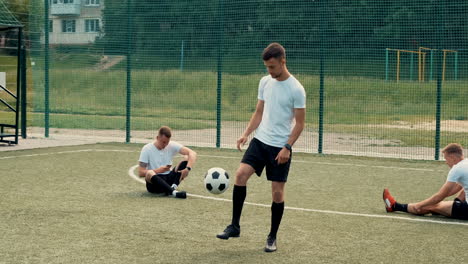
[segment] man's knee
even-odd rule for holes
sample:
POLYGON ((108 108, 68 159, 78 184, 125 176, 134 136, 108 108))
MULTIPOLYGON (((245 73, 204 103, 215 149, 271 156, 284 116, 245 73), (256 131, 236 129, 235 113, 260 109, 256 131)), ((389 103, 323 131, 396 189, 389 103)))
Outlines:
POLYGON ((151 183, 151 179, 156 173, 152 170, 147 170, 145 177, 146 182, 147 182, 151 183))
POLYGON ((188 163, 188 161, 186 160, 184 160, 180 162, 174 169, 175 173, 176 172, 180 171, 186 168, 188 163))
POLYGON ((452 213, 453 202, 449 201, 443 201, 433 206, 427 208, 430 212, 434 212, 445 216, 451 217, 452 213))
POLYGON ((249 177, 248 178, 246 174, 239 173, 236 173, 235 184, 239 186, 243 186, 246 185, 247 182, 249 177))
POLYGON ((273 181, 272 184, 272 198, 275 203, 279 203, 284 202, 284 192, 285 182, 277 182, 273 181))
POLYGON ((241 164, 241 166, 237 169, 236 174, 235 180, 235 184, 239 186, 244 186, 246 185, 248 180, 253 173, 254 173, 254 169, 249 165, 245 164, 241 164))
POLYGON ((284 201, 284 192, 282 191, 276 190, 278 191, 273 191, 272 196, 274 202, 276 203, 280 203, 284 201))

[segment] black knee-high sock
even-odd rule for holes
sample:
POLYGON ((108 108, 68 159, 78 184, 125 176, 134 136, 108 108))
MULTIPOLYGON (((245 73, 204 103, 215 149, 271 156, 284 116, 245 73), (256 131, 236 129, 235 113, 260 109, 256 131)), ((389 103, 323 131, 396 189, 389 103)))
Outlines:
POLYGON ((159 176, 158 175, 154 175, 153 177, 152 175, 151 182, 152 184, 157 185, 163 188, 166 194, 171 195, 173 191, 173 190, 170 185, 159 176))
POLYGON ((240 227, 240 219, 244 202, 246 197, 246 186, 240 186, 234 185, 233 192, 233 204, 232 221, 232 225, 237 226, 235 227, 240 227))
POLYGON ((276 238, 277 232, 279 228, 279 226, 281 222, 284 210, 284 202, 278 203, 273 202, 271 208, 271 228, 269 236, 272 237, 276 238))
POLYGON ((399 211, 408 212, 408 204, 401 204, 397 202, 396 201, 393 207, 394 212, 395 211, 399 211))

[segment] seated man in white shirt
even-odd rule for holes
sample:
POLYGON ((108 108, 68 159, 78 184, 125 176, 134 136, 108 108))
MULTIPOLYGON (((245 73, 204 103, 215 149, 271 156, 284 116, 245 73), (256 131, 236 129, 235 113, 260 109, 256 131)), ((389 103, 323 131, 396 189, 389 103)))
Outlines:
POLYGON ((170 195, 171 197, 186 199, 186 192, 177 190, 178 185, 187 177, 192 168, 195 163, 197 155, 196 152, 174 141, 169 141, 172 135, 170 127, 164 126, 159 129, 159 131, 154 142, 146 144, 141 151, 139 161, 139 176, 146 178, 146 185, 148 192, 153 193, 170 195), (184 155, 187 159, 182 161, 176 166, 172 167, 173 157, 178 153, 184 155))
POLYGON ((383 196, 384 201, 387 212, 401 211, 417 215, 422 215, 430 213, 435 214, 439 214, 448 217, 457 219, 468 220, 468 206, 467 202, 468 198, 468 159, 464 158, 462 145, 455 143, 450 143, 442 150, 447 165, 451 168, 448 174, 446 181, 439 191, 430 197, 420 202, 405 204, 397 202, 387 189, 384 189, 383 196), (457 197, 452 201, 446 201, 445 198, 457 194, 457 197))

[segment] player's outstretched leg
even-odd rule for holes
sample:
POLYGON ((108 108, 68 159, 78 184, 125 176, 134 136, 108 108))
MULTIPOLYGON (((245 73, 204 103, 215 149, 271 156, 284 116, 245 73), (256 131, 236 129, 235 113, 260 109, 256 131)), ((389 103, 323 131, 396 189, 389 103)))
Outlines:
POLYGON ((276 251, 277 247, 276 246, 276 237, 282 218, 284 210, 284 202, 279 203, 273 202, 272 201, 271 212, 271 227, 269 235, 268 234, 266 245, 264 251, 267 252, 272 252, 276 251))
POLYGON ((394 197, 392 196, 387 188, 385 188, 383 192, 383 198, 385 205, 386 211, 389 212, 399 211, 408 212, 408 204, 401 204, 397 202, 396 201, 394 197))
POLYGON ((186 192, 182 191, 178 191, 172 188, 162 177, 158 175, 155 175, 151 177, 151 183, 157 186, 161 189, 161 191, 167 194, 167 195, 171 195, 172 197, 184 199, 187 197, 186 192))
POLYGON ((224 239, 229 239, 229 237, 240 237, 240 219, 244 202, 246 197, 246 186, 242 186, 234 185, 233 192, 233 207, 232 220, 231 224, 227 226, 225 230, 221 233, 217 234, 217 238, 224 239))
POLYGON ((244 202, 246 197, 247 191, 247 182, 252 174, 255 172, 254 168, 250 165, 241 162, 241 163, 236 173, 235 184, 233 188, 232 209, 232 219, 231 224, 227 226, 225 230, 217 235, 217 238, 224 239, 229 239, 229 237, 240 237, 240 219, 242 212, 244 202))

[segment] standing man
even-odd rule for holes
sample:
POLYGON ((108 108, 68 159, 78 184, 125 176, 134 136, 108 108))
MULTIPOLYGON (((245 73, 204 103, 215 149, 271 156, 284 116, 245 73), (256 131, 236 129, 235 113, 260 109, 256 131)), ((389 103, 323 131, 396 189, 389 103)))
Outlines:
POLYGON ((384 189, 383 196, 384 201, 387 212, 401 211, 417 215, 422 215, 430 213, 434 213, 446 216, 452 218, 468 220, 468 206, 467 202, 468 198, 468 159, 464 158, 462 145, 455 143, 450 143, 442 151, 447 165, 451 168, 447 176, 447 180, 437 193, 426 199, 417 203, 403 204, 398 203, 390 193, 388 189, 384 189), (457 193, 458 194, 454 201, 444 201, 444 199, 457 193))
POLYGON ((246 186, 250 176, 255 172, 259 177, 266 166, 267 179, 271 181, 272 195, 271 218, 271 228, 267 240, 265 251, 270 252, 276 251, 277 232, 282 218, 284 209, 285 187, 291 162, 292 146, 296 141, 304 128, 305 118, 306 97, 304 88, 296 78, 290 74, 286 66, 286 58, 285 49, 279 43, 272 43, 264 49, 262 56, 269 75, 261 78, 258 89, 258 101, 254 112, 244 133, 237 141, 237 147, 241 152, 241 147, 246 143, 249 135, 255 130, 255 135, 250 143, 236 172, 235 183, 233 190, 233 202, 232 221, 223 232, 216 236, 221 239, 227 239, 240 236, 240 218, 247 191, 246 186))
POLYGON ((195 163, 197 155, 196 152, 174 141, 170 141, 171 135, 171 129, 166 126, 162 126, 159 130, 155 141, 151 143, 146 144, 142 149, 139 160, 139 176, 146 178, 146 187, 148 192, 162 194, 170 195, 176 198, 186 199, 186 191, 177 191, 177 187, 188 175, 195 163), (171 170, 173 159, 173 157, 178 153, 186 156, 186 160, 181 161, 181 162, 171 170))

